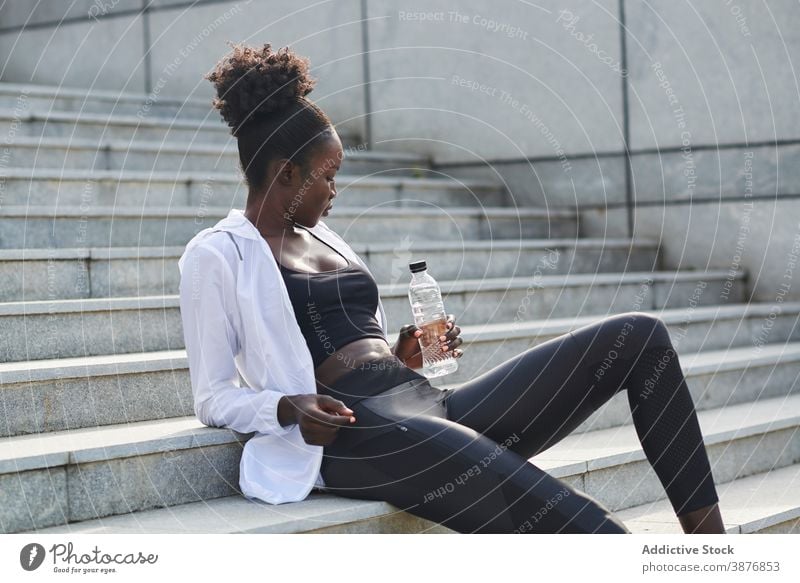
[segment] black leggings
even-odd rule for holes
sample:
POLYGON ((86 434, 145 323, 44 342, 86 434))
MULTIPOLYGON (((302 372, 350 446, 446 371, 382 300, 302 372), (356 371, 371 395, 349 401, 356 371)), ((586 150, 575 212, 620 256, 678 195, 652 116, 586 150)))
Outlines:
POLYGON ((328 491, 347 497, 386 501, 408 512, 465 533, 629 533, 628 529, 600 502, 540 469, 528 459, 557 443, 618 392, 626 389, 635 428, 646 456, 664 488, 677 516, 719 501, 694 406, 665 324, 660 318, 641 312, 629 312, 602 319, 532 347, 453 389, 442 391, 432 386, 426 378, 393 357, 374 361, 361 370, 351 371, 323 392, 341 399, 355 411, 356 423, 340 429, 335 441, 325 448, 321 472, 328 491))

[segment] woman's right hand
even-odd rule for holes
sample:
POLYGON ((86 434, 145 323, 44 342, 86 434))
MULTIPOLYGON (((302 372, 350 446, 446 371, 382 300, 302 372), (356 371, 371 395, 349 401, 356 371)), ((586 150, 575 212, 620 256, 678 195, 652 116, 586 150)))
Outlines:
POLYGON ((307 444, 329 446, 335 439, 341 426, 349 425, 355 422, 354 412, 345 406, 343 402, 328 395, 311 394, 286 395, 279 400, 279 417, 283 416, 298 424, 302 435, 307 444))

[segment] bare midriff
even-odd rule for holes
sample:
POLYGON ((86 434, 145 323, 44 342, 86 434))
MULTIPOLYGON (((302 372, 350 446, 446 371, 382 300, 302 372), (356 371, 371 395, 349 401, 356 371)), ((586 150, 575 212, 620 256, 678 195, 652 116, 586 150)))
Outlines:
POLYGON ((390 346, 385 340, 370 337, 356 340, 347 344, 327 357, 315 370, 315 375, 318 391, 332 385, 337 380, 349 372, 359 368, 359 366, 372 360, 392 354, 390 346))

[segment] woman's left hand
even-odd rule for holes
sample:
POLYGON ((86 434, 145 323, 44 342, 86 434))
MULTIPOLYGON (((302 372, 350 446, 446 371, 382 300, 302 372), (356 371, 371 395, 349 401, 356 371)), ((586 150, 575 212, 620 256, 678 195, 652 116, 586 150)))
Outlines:
MULTIPOLYGON (((393 354, 399 358, 409 367, 413 369, 419 369, 423 367, 421 348, 419 340, 422 334, 422 330, 414 324, 409 324, 402 327, 397 341, 392 348, 393 354)), ((447 331, 444 336, 440 337, 441 350, 446 351, 452 350, 453 357, 460 358, 463 354, 463 350, 456 347, 462 344, 463 340, 460 336, 461 329, 455 323, 455 314, 448 314, 446 322, 447 331)))

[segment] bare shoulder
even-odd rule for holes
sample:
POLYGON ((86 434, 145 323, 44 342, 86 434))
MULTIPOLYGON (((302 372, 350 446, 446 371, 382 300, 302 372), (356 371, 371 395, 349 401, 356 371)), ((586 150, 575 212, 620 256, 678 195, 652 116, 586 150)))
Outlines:
POLYGON ((334 230, 330 227, 323 221, 319 220, 316 227, 340 241, 345 244, 347 244, 343 237, 342 237, 334 230))

